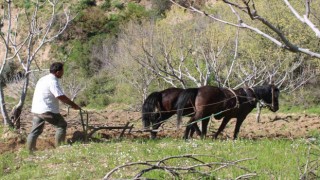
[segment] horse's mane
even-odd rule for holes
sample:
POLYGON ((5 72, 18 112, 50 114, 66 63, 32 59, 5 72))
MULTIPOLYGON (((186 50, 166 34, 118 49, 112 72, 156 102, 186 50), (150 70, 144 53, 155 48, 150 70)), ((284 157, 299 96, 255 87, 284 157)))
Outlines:
POLYGON ((271 93, 271 85, 265 85, 261 86, 257 86, 253 87, 255 95, 256 95, 258 99, 261 99, 265 96, 269 94, 270 91, 271 93))
POLYGON ((162 101, 162 96, 161 92, 153 92, 147 97, 143 104, 142 109, 142 120, 143 122, 147 121, 151 121, 151 122, 155 120, 155 115, 154 113, 156 109, 158 103, 162 101))

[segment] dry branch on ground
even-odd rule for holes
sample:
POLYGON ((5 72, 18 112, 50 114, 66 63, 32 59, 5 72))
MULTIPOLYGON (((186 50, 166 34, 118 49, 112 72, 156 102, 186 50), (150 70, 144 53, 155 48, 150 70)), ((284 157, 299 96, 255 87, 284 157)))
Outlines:
MULTIPOLYGON (((206 159, 214 157, 210 155, 190 154, 185 155, 171 156, 163 158, 163 159, 155 161, 135 162, 130 162, 116 167, 107 173, 103 179, 113 179, 112 176, 115 172, 123 170, 129 167, 134 167, 136 170, 131 177, 133 179, 139 179, 143 177, 146 173, 154 170, 163 171, 164 173, 168 173, 174 178, 180 179, 187 175, 195 175, 203 177, 212 177, 212 173, 214 173, 222 169, 231 167, 243 170, 244 174, 234 178, 234 179, 247 178, 253 177, 258 175, 256 173, 251 171, 245 167, 239 165, 241 162, 253 160, 256 158, 248 158, 231 161, 224 160, 221 162, 213 162, 200 159, 200 157, 206 157, 206 159), (174 159, 179 162, 189 162, 182 165, 181 164, 172 165, 169 161, 174 159)), ((129 171, 126 169, 127 173, 129 171)))

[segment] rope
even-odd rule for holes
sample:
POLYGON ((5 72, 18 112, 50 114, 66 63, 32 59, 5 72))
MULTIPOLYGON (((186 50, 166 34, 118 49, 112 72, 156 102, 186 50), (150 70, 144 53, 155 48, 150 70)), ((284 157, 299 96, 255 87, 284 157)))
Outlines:
MULTIPOLYGON (((245 96, 236 95, 234 91, 230 89, 229 89, 235 96, 229 98, 221 101, 204 105, 200 106, 201 107, 205 107, 214 105, 228 101, 236 97, 237 103, 237 104, 235 107, 224 110, 217 113, 212 114, 209 116, 207 116, 187 124, 183 127, 202 121, 211 117, 212 116, 214 116, 219 115, 223 113, 240 107, 240 105, 253 101, 258 98, 245 96), (252 99, 240 104, 239 102, 239 98, 243 98, 252 99)), ((178 109, 176 110, 161 111, 155 112, 151 112, 141 113, 144 114, 149 114, 164 113, 177 112, 178 110, 182 110, 195 109, 195 107, 193 106, 191 107, 178 109)), ((154 124, 152 126, 158 125, 166 122, 172 119, 172 117, 170 117, 170 118, 154 124)), ((95 113, 100 115, 104 117, 101 113, 95 112, 93 113, 95 113)), ((194 112, 186 115, 184 116, 188 116, 193 114, 196 112, 194 112)), ((251 88, 250 88, 253 92, 255 94, 253 89, 251 88)), ((91 113, 88 111, 86 110, 87 113, 91 113)), ((141 117, 136 120, 136 121, 140 119, 141 119, 141 117)), ((262 104, 266 104, 268 103, 264 103, 262 104)), ((151 126, 147 127, 150 128, 151 126)), ((259 101, 261 101, 260 99, 259 101)))
MULTIPOLYGON (((209 116, 207 116, 203 118, 196 120, 198 121, 194 121, 190 123, 189 123, 186 125, 185 126, 191 125, 198 122, 202 121, 211 117, 212 116, 220 115, 221 114, 228 111, 235 109, 235 106, 234 108, 230 108, 219 112, 217 113, 212 114, 209 116)), ((251 102, 253 100, 248 100, 250 101, 247 101, 241 104, 240 105, 251 102)))
POLYGON ((236 103, 235 107, 239 108, 239 101, 238 97, 234 91, 230 88, 228 88, 229 91, 233 93, 235 98, 236 98, 236 103))
MULTIPOLYGON (((178 109, 176 110, 161 111, 155 112, 151 112, 141 113, 144 114, 154 114, 158 113, 171 112, 175 112, 179 110, 185 110, 192 109, 195 107, 193 106, 191 107, 178 109)), ((222 103, 229 100, 235 98, 233 97, 226 99, 218 102, 205 105, 200 106, 200 107, 204 107, 214 105, 221 103, 222 103)), ((238 97, 243 97, 248 98, 247 96, 239 96, 238 94, 238 97)), ((249 98, 254 99, 256 98, 253 98, 249 97, 249 98)))
MULTIPOLYGON (((189 125, 191 125, 195 123, 197 123, 206 119, 211 118, 209 117, 219 115, 221 114, 228 111, 232 110, 236 108, 237 108, 239 107, 235 107, 231 108, 221 111, 217 113, 212 114, 209 116, 207 116, 192 122, 187 124, 184 126, 182 127, 185 127, 189 125)), ((154 125, 162 124, 163 123, 170 120, 171 118, 166 119, 168 120, 164 120, 160 122, 153 124, 154 125)), ((249 100, 241 104, 239 104, 239 106, 243 104, 245 104, 255 100, 255 98, 250 98, 253 100, 249 100)), ((202 105, 204 106, 208 106, 213 104, 217 104, 218 103, 214 103, 207 105, 202 105)), ((192 113, 185 115, 187 116, 193 114, 194 114, 194 112, 192 113)), ((245 96, 237 96, 240 97, 247 97, 245 96)), ((220 103, 224 101, 219 101, 221 102, 217 102, 220 103)), ((233 98, 228 98, 230 99, 234 98, 232 97, 233 98)), ((189 107, 188 109, 190 109, 189 107)), ((151 127, 150 125, 149 127, 151 127)))
MULTIPOLYGON (((172 119, 172 117, 171 117, 167 119, 157 123, 155 123, 147 127, 148 128, 152 127, 153 126, 161 124, 172 119)), ((188 116, 196 113, 193 113, 195 112, 191 113, 190 113, 184 116, 188 116)))
MULTIPOLYGON (((154 114, 158 113, 173 112, 177 112, 179 110, 184 110, 193 109, 195 108, 193 105, 192 107, 177 109, 178 110, 163 111, 153 112, 141 113, 144 114, 154 114)), ((225 100, 214 103, 209 104, 200 106, 201 107, 205 107, 217 104, 222 103, 229 100, 235 98, 233 97, 226 99, 225 100)), ((153 126, 158 125, 170 120, 172 118, 168 118, 168 119, 162 121, 151 125, 146 128, 149 128, 153 126)), ((187 116, 193 114, 194 114, 194 112, 186 115, 184 116, 187 116)), ((243 96, 237 96, 240 97, 245 97, 243 96)))
MULTIPOLYGON (((196 121, 191 122, 184 126, 183 127, 194 124, 195 123, 202 121, 211 117, 212 115, 215 116, 227 111, 232 110, 239 107, 241 105, 239 102, 239 104, 234 107, 235 108, 230 108, 219 112, 206 117, 200 119, 196 121)), ((164 111, 152 112, 142 113, 145 114, 151 114, 167 112, 175 112, 179 110, 185 110, 192 109, 195 107, 187 107, 189 108, 176 109, 178 110, 164 111)), ((209 104, 200 106, 201 107, 205 107, 214 105, 225 102, 226 101, 233 99, 235 97, 230 97, 232 98, 225 99, 225 100, 214 103, 209 104)), ((255 101, 256 98, 245 96, 236 95, 236 97, 248 98, 252 99, 241 104, 249 103, 247 102, 255 101)), ((152 127, 152 126, 161 124, 167 121, 171 120, 171 117, 167 119, 157 123, 151 125, 146 128, 148 128, 152 127)), ((194 114, 194 112, 186 115, 184 116, 187 116, 193 114, 194 114)), ((238 101, 238 98, 237 99, 238 101)))

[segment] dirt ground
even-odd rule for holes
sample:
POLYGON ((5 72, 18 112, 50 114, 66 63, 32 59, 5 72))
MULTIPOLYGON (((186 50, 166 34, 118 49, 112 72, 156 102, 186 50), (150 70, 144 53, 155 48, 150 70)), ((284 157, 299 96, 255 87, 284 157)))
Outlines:
MULTIPOLYGON (((290 139, 311 137, 313 133, 320 133, 320 115, 300 114, 285 114, 268 112, 261 114, 260 122, 257 122, 255 114, 251 112, 240 128, 239 138, 246 139, 275 138, 286 138, 290 139)), ((88 115, 83 114, 83 119, 89 119, 88 124, 93 127, 98 127, 123 126, 129 122, 129 126, 133 127, 130 133, 127 129, 122 138, 149 138, 149 132, 141 132, 142 129, 141 116, 140 112, 120 110, 112 110, 108 107, 106 110, 96 111, 88 111, 88 115)), ((12 152, 20 150, 25 147, 26 137, 31 128, 31 123, 32 115, 24 111, 21 120, 21 129, 20 133, 13 133, 10 131, 4 131, 0 140, 0 154, 7 152, 12 152)), ((70 111, 68 115, 66 111, 61 112, 65 117, 68 123, 67 138, 68 142, 71 143, 76 141, 83 140, 83 129, 81 123, 81 117, 78 111, 70 111)), ((176 128, 176 117, 173 116, 159 128, 158 138, 169 137, 178 138, 182 138, 184 130, 183 126, 179 129, 176 128)), ((55 129, 51 124, 46 124, 44 131, 39 138, 37 144, 38 150, 42 150, 54 148, 54 139, 55 129)), ((107 141, 114 139, 118 139, 122 131, 123 130, 103 130, 96 131, 93 136, 107 141)), ((235 125, 235 119, 232 119, 219 137, 221 139, 228 139, 232 137, 235 125)), ((218 128, 221 122, 221 121, 213 118, 210 120, 207 138, 211 138, 213 134, 218 128)), ((184 123, 188 122, 188 118, 184 118, 184 123)), ((199 138, 198 135, 192 138, 199 138)))

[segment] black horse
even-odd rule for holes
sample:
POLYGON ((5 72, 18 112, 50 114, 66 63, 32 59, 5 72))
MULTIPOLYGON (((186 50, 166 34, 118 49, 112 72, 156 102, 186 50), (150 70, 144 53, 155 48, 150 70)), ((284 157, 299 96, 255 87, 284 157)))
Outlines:
POLYGON ((191 90, 187 90, 181 93, 177 102, 178 116, 178 123, 181 122, 181 117, 186 106, 184 105, 189 101, 190 97, 196 96, 195 103, 195 115, 190 119, 185 132, 185 138, 187 138, 186 134, 188 134, 193 123, 198 121, 202 121, 202 132, 201 137, 204 138, 207 132, 207 128, 210 116, 213 115, 215 119, 219 119, 224 118, 218 130, 214 135, 214 138, 217 138, 219 134, 223 131, 225 127, 232 117, 237 119, 233 137, 236 139, 240 129, 241 125, 249 113, 255 108, 258 101, 267 106, 271 111, 276 112, 279 108, 278 100, 279 94, 279 90, 276 86, 272 85, 265 85, 263 86, 258 86, 251 88, 241 88, 234 90, 226 88, 222 88, 210 86, 204 86, 198 89, 191 90))
MULTIPOLYGON (((162 123, 177 113, 176 102, 180 94, 185 89, 179 88, 170 88, 159 92, 154 92, 149 95, 144 102, 142 106, 142 119, 143 125, 145 130, 152 127, 151 136, 152 139, 156 138, 157 133, 155 130, 159 128, 162 123)), ((188 135, 192 136, 195 130, 199 136, 201 132, 197 124, 196 123, 189 128, 188 135)), ((190 116, 195 111, 192 109, 188 109, 181 113, 181 116, 190 116)), ((190 107, 194 102, 195 97, 190 96, 191 101, 186 102, 185 105, 186 107, 190 107)))

